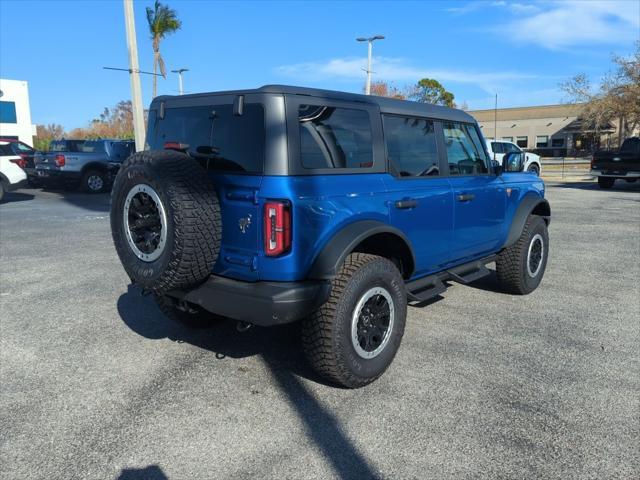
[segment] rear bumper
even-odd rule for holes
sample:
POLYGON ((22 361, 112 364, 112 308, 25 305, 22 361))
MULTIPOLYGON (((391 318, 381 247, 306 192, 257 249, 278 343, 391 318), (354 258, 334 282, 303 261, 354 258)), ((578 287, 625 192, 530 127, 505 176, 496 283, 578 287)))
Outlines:
POLYGON ((634 171, 620 172, 595 170, 591 170, 590 173, 593 176, 598 177, 621 178, 619 179, 630 178, 640 178, 640 171, 634 171))
POLYGON ((50 182, 78 182, 80 179, 80 172, 72 171, 57 170, 43 169, 36 169, 33 178, 38 181, 45 183, 50 182))
POLYGON ((299 320, 310 314, 328 300, 331 286, 328 282, 320 281, 290 282, 246 282, 213 275, 203 284, 189 292, 177 291, 169 292, 169 295, 200 306, 206 310, 218 315, 262 326, 268 326, 289 323, 299 320))
POLYGON ((4 187, 6 191, 13 191, 18 189, 27 187, 27 181, 28 180, 24 179, 18 182, 14 183, 4 183, 4 187))

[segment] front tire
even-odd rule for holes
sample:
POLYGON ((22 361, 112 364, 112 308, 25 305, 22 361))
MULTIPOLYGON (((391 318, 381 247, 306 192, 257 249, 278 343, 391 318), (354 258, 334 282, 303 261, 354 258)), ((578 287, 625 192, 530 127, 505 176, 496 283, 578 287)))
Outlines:
POLYGON ((537 164, 533 163, 529 165, 527 169, 527 172, 535 174, 537 176, 541 175, 540 174, 540 169, 537 164))
POLYGON ((400 345, 406 322, 407 303, 404 281, 396 266, 385 258, 363 253, 352 253, 346 259, 339 273, 333 281, 329 300, 313 314, 302 322, 302 343, 307 358, 313 368, 321 375, 331 381, 348 388, 357 388, 367 385, 380 377, 392 362, 400 345))
POLYGON ((496 266, 498 281, 504 291, 514 294, 523 295, 533 292, 539 285, 544 275, 549 253, 549 240, 547 226, 545 221, 541 216, 530 215, 518 240, 512 245, 503 250, 497 257, 496 266))
POLYGON ((598 177, 598 184, 601 189, 609 189, 613 187, 615 182, 615 178, 607 177, 598 177))

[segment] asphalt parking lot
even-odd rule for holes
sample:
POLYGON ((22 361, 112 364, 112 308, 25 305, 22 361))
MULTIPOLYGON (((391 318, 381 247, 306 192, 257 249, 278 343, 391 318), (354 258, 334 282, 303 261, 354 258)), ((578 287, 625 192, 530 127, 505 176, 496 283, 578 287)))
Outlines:
POLYGON ((619 184, 615 190, 602 191, 593 183, 550 183, 547 194, 553 210, 550 263, 541 287, 529 297, 514 297, 497 292, 493 276, 469 287, 454 284, 442 298, 423 308, 410 308, 403 343, 393 366, 379 381, 361 390, 345 390, 326 385, 306 367, 299 349, 296 325, 238 333, 231 322, 192 331, 164 319, 150 299, 131 287, 112 246, 108 215, 109 196, 25 189, 8 195, 0 210, 0 477, 4 479, 156 479, 327 478, 639 478, 640 470, 640 184, 619 184))

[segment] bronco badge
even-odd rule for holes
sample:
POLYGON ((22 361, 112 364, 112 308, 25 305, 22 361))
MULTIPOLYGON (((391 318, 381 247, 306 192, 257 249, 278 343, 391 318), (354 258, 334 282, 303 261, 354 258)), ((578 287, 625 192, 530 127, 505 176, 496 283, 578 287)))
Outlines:
POLYGON ((239 219, 238 224, 240 229, 243 234, 246 233, 247 230, 251 224, 251 215, 250 213, 247 217, 243 217, 239 219))

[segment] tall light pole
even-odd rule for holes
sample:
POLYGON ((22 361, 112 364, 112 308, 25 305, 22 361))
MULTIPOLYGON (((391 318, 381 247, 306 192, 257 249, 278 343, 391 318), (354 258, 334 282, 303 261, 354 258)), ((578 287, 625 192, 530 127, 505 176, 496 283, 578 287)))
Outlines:
POLYGON ((183 95, 183 80, 182 73, 190 70, 185 68, 181 68, 176 70, 171 70, 172 73, 177 73, 179 77, 179 95, 183 95))
POLYGON ((132 98, 132 104, 133 122, 136 150, 141 152, 144 148, 145 140, 144 110, 143 109, 140 76, 135 28, 133 4, 133 0, 124 0, 124 9, 128 50, 130 79, 132 98))
POLYGON ((385 38, 384 36, 380 35, 376 35, 368 38, 362 37, 358 37, 356 40, 359 42, 368 42, 368 60, 366 72, 367 74, 367 78, 365 90, 365 95, 370 95, 371 84, 372 62, 372 45, 373 41, 377 40, 381 40, 385 38))

